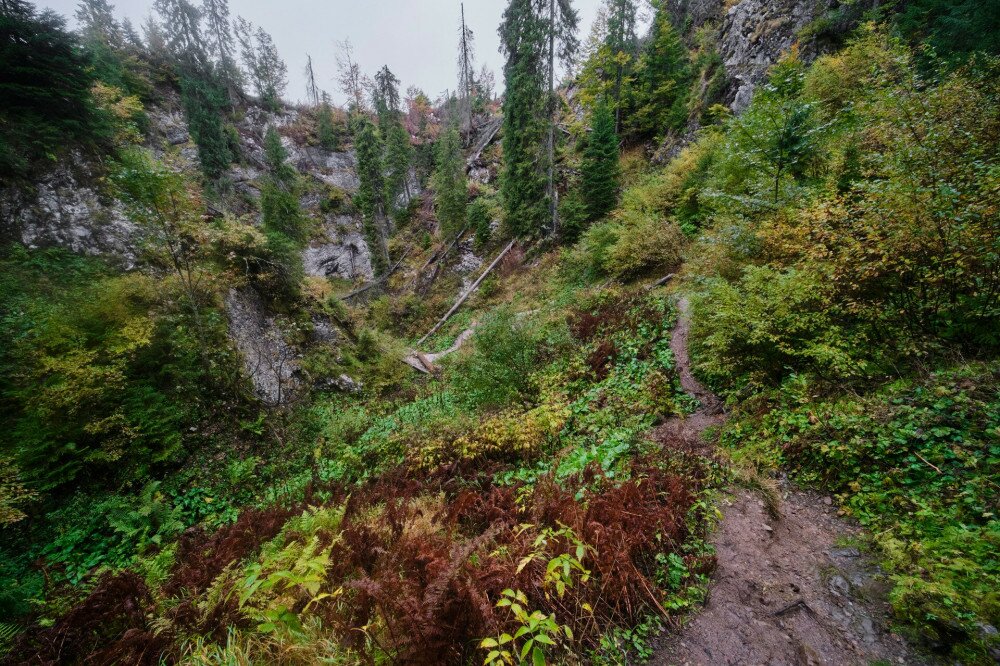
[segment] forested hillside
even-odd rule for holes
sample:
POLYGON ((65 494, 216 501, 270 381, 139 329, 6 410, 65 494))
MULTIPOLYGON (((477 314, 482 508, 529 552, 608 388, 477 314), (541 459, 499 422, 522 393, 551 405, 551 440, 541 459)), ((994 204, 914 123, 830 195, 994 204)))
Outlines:
POLYGON ((23 0, 0 0, 0 662, 14 664, 405 664, 998 663, 1000 654, 1000 5, 986 0, 917 0, 893 3, 819 0, 603 0, 593 26, 582 26, 574 0, 507 0, 499 26, 470 26, 456 2, 456 90, 434 99, 390 70, 363 71, 349 42, 330 43, 338 79, 319 80, 311 58, 287 65, 269 31, 238 16, 238 0, 154 0, 146 23, 136 28, 106 0, 82 0, 72 22, 23 0), (475 62, 476 31, 498 30, 505 67, 496 74, 475 62), (306 101, 288 101, 289 70, 305 65, 306 101))

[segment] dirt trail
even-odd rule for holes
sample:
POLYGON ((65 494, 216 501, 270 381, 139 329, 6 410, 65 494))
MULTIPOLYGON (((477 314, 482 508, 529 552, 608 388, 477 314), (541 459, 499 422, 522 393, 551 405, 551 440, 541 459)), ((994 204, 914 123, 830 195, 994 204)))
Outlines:
MULTIPOLYGON (((681 666, 780 665, 838 666, 879 661, 904 664, 926 663, 886 628, 885 588, 879 579, 877 568, 855 548, 846 547, 858 530, 836 516, 828 498, 784 485, 780 519, 774 520, 754 493, 737 489, 723 508, 723 520, 714 538, 718 561, 707 604, 678 634, 663 638, 650 664, 681 666)), ((683 388, 701 401, 702 407, 688 418, 670 420, 658 428, 655 436, 663 442, 672 437, 698 440, 705 429, 724 421, 720 400, 692 377, 687 350, 689 327, 686 300, 680 302, 681 316, 671 341, 683 388)))

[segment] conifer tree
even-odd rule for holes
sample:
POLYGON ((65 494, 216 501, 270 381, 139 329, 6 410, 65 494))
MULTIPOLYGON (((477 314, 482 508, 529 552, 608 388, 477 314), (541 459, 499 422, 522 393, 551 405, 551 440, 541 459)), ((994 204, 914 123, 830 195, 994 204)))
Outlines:
POLYGON ((206 77, 211 70, 206 42, 200 28, 201 20, 201 12, 187 0, 155 0, 154 7, 160 17, 167 48, 183 70, 181 75, 206 77))
POLYGON ((638 4, 637 0, 607 0, 607 42, 613 59, 614 81, 614 110, 616 131, 621 131, 623 92, 626 86, 628 75, 634 66, 638 42, 636 27, 638 4))
POLYGON ((414 153, 409 133, 399 120, 390 124, 388 136, 386 138, 386 150, 385 161, 387 197, 395 209, 403 196, 408 203, 411 197, 409 184, 410 170, 413 163, 414 153))
POLYGON ((281 58, 270 34, 239 16, 235 25, 235 34, 240 44, 243 61, 250 79, 261 102, 265 107, 273 111, 279 110, 282 96, 287 86, 287 67, 281 58))
POLYGON ((226 133, 222 115, 226 104, 225 90, 212 78, 182 73, 181 80, 181 92, 186 111, 191 134, 198 147, 199 160, 204 174, 210 179, 218 179, 233 161, 229 139, 226 133))
POLYGON ((302 241, 304 236, 304 225, 295 186, 296 174, 294 167, 287 163, 287 153, 282 144, 278 133, 272 125, 265 134, 265 159, 268 166, 269 175, 262 190, 261 201, 262 220, 265 231, 279 232, 292 241, 302 241))
POLYGON ((201 12, 186 0, 156 0, 155 7, 161 18, 165 41, 167 47, 177 65, 183 99, 192 136, 198 145, 200 162, 204 173, 210 179, 218 178, 230 164, 233 157, 229 147, 229 141, 224 128, 223 115, 226 104, 226 93, 218 78, 209 58, 207 45, 201 29, 201 12))
POLYGON ((542 233, 549 213, 546 197, 545 152, 546 110, 545 63, 547 51, 547 33, 545 23, 536 10, 537 4, 534 0, 509 0, 500 29, 501 47, 506 59, 504 70, 506 89, 503 112, 503 140, 504 164, 501 182, 501 191, 507 219, 511 230, 518 236, 536 236, 542 233))
POLYGON ((436 157, 437 164, 432 180, 435 196, 436 210, 442 236, 446 238, 452 237, 462 229, 466 221, 467 196, 467 182, 460 135, 457 126, 453 124, 442 134, 437 144, 436 157))
POLYGON ((689 77, 689 64, 687 51, 671 21, 669 13, 664 5, 658 3, 645 49, 638 66, 638 82, 636 94, 636 106, 630 126, 639 136, 659 135, 670 129, 681 130, 687 121, 686 99, 689 77))
POLYGON ((578 14, 572 6, 572 0, 550 0, 547 20, 548 40, 548 109, 547 163, 548 177, 547 194, 549 201, 553 234, 558 230, 558 206, 555 182, 555 141, 557 97, 555 91, 555 63, 557 56, 568 67, 571 63, 580 44, 576 34, 578 25, 578 14))
POLYGON ((387 136, 392 123, 400 122, 400 99, 399 90, 400 80, 393 74, 386 64, 375 76, 374 85, 372 89, 372 101, 379 123, 379 128, 383 136, 387 136))
POLYGON ((64 20, 50 11, 39 15, 29 3, 16 0, 4 0, 0 5, 0 127, 0 180, 24 176, 35 159, 57 154, 69 142, 86 138, 92 131, 93 120, 90 101, 91 74, 87 69, 76 38, 66 30, 64 20))
POLYGON ((584 157, 581 169, 583 190, 588 212, 591 219, 597 219, 612 211, 617 203, 620 176, 619 153, 619 140, 615 128, 615 118, 605 100, 601 99, 596 106, 592 114, 591 129, 584 152, 584 157))
POLYGON ((355 197, 356 203, 364 218, 364 229, 376 275, 380 276, 384 274, 388 267, 387 235, 385 186, 382 155, 383 151, 382 141, 377 127, 364 115, 357 115, 354 120, 355 147, 357 158, 357 168, 359 180, 359 187, 355 197))
POLYGON ((333 112, 329 96, 326 92, 322 92, 320 98, 320 105, 317 114, 317 135, 320 145, 327 150, 335 150, 339 148, 341 138, 334 121, 333 112))
POLYGON ((105 43, 113 47, 120 47, 123 41, 122 28, 114 17, 114 7, 106 0, 81 0, 75 13, 84 41, 105 43))
POLYGON ((242 76, 236 61, 236 54, 233 45, 233 34, 228 0, 203 0, 202 12, 206 25, 206 42, 209 54, 215 61, 216 70, 227 90, 231 105, 235 105, 242 93, 242 76))

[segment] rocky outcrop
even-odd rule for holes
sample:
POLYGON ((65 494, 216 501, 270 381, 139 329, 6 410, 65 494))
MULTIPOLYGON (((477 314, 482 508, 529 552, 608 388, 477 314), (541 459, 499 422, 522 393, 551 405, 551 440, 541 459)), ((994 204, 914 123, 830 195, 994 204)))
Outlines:
POLYGON ((823 14, 831 6, 829 0, 743 0, 730 8, 724 17, 720 32, 720 51, 730 82, 729 103, 734 112, 742 111, 749 104, 756 86, 766 79, 769 68, 796 43, 799 31, 809 23, 823 14))
MULTIPOLYGON (((768 69, 796 44, 799 32, 809 23, 823 15, 836 4, 836 0, 740 0, 734 3, 721 0, 669 0, 669 8, 674 17, 675 24, 685 29, 688 35, 706 24, 716 25, 718 32, 717 48, 725 66, 728 83, 725 100, 735 112, 741 111, 749 104, 756 86, 766 79, 768 69)), ((802 55, 807 61, 816 55, 816 50, 811 46, 802 50, 802 55)))
POLYGON ((361 278, 371 281, 373 274, 370 252, 358 223, 351 216, 339 216, 325 222, 322 237, 311 242, 302 255, 304 271, 308 276, 340 278, 350 280, 361 278))
POLYGON ((143 236, 140 226, 129 220, 120 203, 100 193, 96 184, 84 182, 90 168, 79 155, 73 155, 70 160, 61 164, 38 180, 31 191, 10 188, 0 190, 0 220, 6 237, 22 243, 29 248, 62 247, 84 255, 102 255, 120 263, 129 270, 137 264, 143 236))
POLYGON ((494 141, 498 136, 502 126, 502 115, 494 118, 489 118, 477 128, 467 159, 467 169, 469 176, 473 181, 487 184, 495 178, 497 171, 496 166, 483 159, 483 153, 494 141))
POLYGON ((274 318, 267 315, 259 296, 251 289, 231 289, 223 300, 229 324, 230 336, 240 354, 247 377, 251 380, 256 394, 268 406, 279 406, 288 402, 293 396, 300 385, 298 377, 299 366, 296 352, 285 340, 274 318))

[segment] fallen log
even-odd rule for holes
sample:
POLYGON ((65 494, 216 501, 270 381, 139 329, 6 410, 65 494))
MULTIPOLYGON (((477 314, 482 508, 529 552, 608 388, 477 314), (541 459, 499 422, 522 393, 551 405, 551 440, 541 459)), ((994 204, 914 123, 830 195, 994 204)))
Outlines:
POLYGON ((356 296, 366 292, 375 287, 386 282, 398 269, 409 253, 410 249, 409 247, 394 265, 382 276, 362 287, 343 296, 339 300, 346 301, 356 296))
POLYGON ((465 293, 460 297, 452 307, 437 323, 430 331, 417 342, 418 346, 423 344, 428 338, 439 330, 461 306, 477 289, 482 282, 494 269, 515 245, 516 241, 512 240, 508 245, 494 260, 490 265, 465 293))

